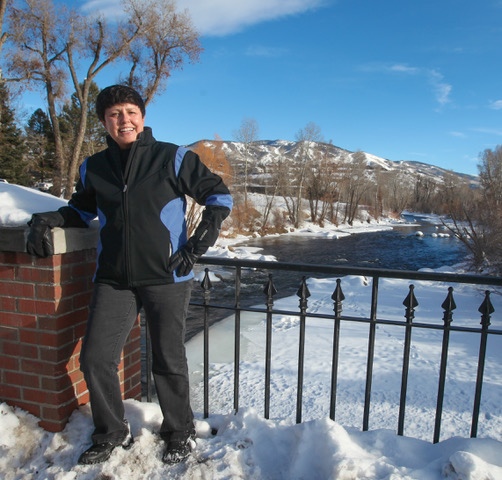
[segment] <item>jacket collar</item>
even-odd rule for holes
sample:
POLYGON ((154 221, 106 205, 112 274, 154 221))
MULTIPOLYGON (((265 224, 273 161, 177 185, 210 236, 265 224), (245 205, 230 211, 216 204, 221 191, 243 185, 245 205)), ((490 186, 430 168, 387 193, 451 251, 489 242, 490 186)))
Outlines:
MULTIPOLYGON (((155 142, 155 138, 153 137, 153 133, 151 127, 144 127, 144 130, 139 135, 135 143, 138 143, 139 146, 146 145, 155 142)), ((119 149, 118 144, 112 138, 110 135, 107 135, 106 139, 108 147, 112 149, 119 149)))

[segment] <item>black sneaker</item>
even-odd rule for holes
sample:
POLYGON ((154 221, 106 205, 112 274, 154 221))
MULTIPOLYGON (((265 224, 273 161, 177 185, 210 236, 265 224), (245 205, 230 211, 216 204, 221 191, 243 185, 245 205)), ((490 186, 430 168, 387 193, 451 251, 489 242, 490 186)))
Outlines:
POLYGON ((191 453, 196 446, 195 439, 195 435, 191 435, 185 439, 181 440, 171 440, 168 442, 163 454, 162 461, 167 464, 176 464, 184 461, 191 453))
POLYGON ((128 434, 122 442, 118 444, 114 444, 109 442, 98 443, 91 446, 91 447, 81 454, 78 460, 78 464, 85 465, 89 465, 96 464, 104 462, 109 459, 112 453, 115 448, 120 446, 125 449, 129 449, 132 445, 134 441, 132 434, 129 429, 128 434))

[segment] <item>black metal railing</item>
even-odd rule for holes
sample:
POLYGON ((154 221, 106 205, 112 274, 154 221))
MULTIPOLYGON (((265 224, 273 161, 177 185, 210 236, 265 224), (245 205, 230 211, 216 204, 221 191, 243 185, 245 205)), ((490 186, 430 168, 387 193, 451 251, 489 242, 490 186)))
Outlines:
MULTIPOLYGON (((413 322, 417 305, 413 284, 409 285, 409 292, 402 304, 405 308, 404 321, 379 318, 377 312, 380 278, 438 282, 450 284, 454 283, 491 287, 502 287, 502 277, 427 272, 340 266, 312 265, 296 263, 273 262, 202 257, 198 264, 230 268, 234 273, 234 298, 232 303, 211 303, 211 284, 208 267, 205 268, 205 275, 201 283, 202 294, 200 299, 193 299, 190 305, 195 308, 202 309, 204 338, 203 345, 203 388, 204 418, 209 417, 209 317, 211 311, 218 310, 227 317, 233 314, 235 320, 233 409, 237 412, 239 408, 241 312, 263 313, 266 318, 264 416, 269 419, 272 342, 272 316, 278 314, 300 317, 300 330, 298 352, 298 365, 296 411, 296 423, 302 423, 303 376, 305 348, 305 327, 307 318, 320 318, 333 320, 333 349, 331 363, 331 378, 330 419, 335 420, 337 392, 339 349, 339 335, 342 322, 358 322, 367 323, 369 327, 363 421, 363 430, 367 431, 369 427, 376 331, 377 325, 398 325, 405 329, 397 434, 403 436, 405 416, 412 329, 429 329, 442 330, 443 334, 433 442, 439 442, 444 398, 450 332, 467 332, 479 335, 480 342, 472 420, 470 434, 472 438, 477 436, 488 335, 502 335, 502 330, 490 328, 490 320, 494 310, 490 297, 491 291, 485 290, 484 299, 478 310, 481 315, 481 327, 454 326, 452 313, 456 308, 451 285, 443 305, 443 324, 413 322), (299 310, 294 311, 274 309, 274 296, 278 293, 273 281, 273 272, 281 271, 328 275, 336 278, 336 287, 332 297, 334 315, 308 312, 308 300, 310 293, 304 275, 296 294, 299 298, 299 310), (344 296, 342 289, 342 278, 348 275, 356 275, 372 278, 371 306, 369 316, 358 317, 342 315, 344 296), (264 286, 265 304, 264 308, 242 305, 242 269, 252 269, 268 272, 268 279, 264 286)), ((151 377, 147 374, 147 396, 150 401, 151 377)), ((150 365, 149 354, 147 347, 147 364, 150 365)))

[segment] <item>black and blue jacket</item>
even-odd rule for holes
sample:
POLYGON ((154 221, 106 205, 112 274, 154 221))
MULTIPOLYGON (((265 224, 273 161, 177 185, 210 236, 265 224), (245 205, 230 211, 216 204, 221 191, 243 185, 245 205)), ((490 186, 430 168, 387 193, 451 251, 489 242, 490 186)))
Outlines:
POLYGON ((100 227, 95 282, 105 283, 128 288, 139 286, 179 282, 193 277, 193 273, 185 277, 180 277, 167 271, 170 255, 187 244, 187 232, 185 218, 186 203, 185 194, 205 206, 201 222, 190 240, 192 251, 201 256, 216 240, 222 222, 232 209, 232 198, 221 178, 206 167, 195 153, 174 144, 156 141, 150 128, 146 127, 132 147, 124 171, 121 164, 120 149, 114 141, 108 136, 108 148, 86 159, 80 167, 80 175, 75 192, 69 202, 69 206, 59 210, 65 218, 65 227, 75 224, 75 211, 80 215, 78 220, 87 224, 98 216, 100 227))

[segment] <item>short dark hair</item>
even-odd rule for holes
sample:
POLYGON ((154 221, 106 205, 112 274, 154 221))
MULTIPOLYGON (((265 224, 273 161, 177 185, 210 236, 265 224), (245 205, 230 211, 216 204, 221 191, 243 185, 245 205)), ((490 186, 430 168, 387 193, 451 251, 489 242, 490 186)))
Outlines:
POLYGON ((117 104, 126 103, 130 103, 136 105, 141 111, 143 118, 145 115, 145 104, 140 94, 134 89, 125 85, 113 85, 103 89, 98 95, 96 101, 96 111, 98 118, 102 121, 104 120, 105 110, 117 104))

